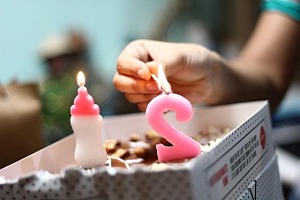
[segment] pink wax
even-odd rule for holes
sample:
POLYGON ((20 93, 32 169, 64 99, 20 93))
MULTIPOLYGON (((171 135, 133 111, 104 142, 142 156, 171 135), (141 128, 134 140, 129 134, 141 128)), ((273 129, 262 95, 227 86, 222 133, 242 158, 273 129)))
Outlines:
POLYGON ((94 101, 91 95, 89 95, 86 87, 82 86, 78 88, 78 94, 74 101, 74 105, 71 108, 71 115, 95 115, 99 114, 100 110, 99 106, 96 104, 94 104, 94 101))
POLYGON ((147 120, 154 130, 171 143, 174 146, 164 146, 163 144, 159 144, 156 146, 157 150, 158 159, 160 162, 164 162, 183 159, 190 158, 194 157, 201 153, 200 144, 196 141, 190 137, 178 130, 172 126, 164 119, 163 114, 167 111, 172 110, 176 112, 176 119, 181 122, 186 122, 190 120, 193 115, 193 111, 191 103, 185 98, 177 94, 169 93, 171 94, 162 94, 152 99, 147 108, 146 113, 147 120))

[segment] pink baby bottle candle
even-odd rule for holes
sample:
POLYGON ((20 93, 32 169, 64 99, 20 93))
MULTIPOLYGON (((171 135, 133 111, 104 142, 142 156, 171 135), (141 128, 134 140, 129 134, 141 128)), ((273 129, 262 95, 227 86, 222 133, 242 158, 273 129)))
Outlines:
POLYGON ((77 76, 77 82, 79 86, 78 94, 74 101, 74 105, 71 106, 71 118, 70 120, 72 128, 73 129, 76 141, 76 145, 74 157, 78 165, 84 168, 90 168, 105 165, 107 158, 107 154, 103 146, 101 131, 102 129, 102 116, 98 113, 100 113, 100 109, 98 105, 93 103, 94 101, 91 95, 89 95, 86 87, 84 87, 85 82, 85 78, 83 72, 79 72, 77 76))

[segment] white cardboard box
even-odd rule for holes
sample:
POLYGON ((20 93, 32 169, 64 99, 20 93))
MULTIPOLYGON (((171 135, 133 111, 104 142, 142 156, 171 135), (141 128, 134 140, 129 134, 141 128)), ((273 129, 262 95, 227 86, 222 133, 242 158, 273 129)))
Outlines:
MULTIPOLYGON (((142 168, 137 168, 131 171, 113 168, 99 168, 91 170, 87 170, 76 168, 74 158, 75 141, 73 135, 67 137, 58 142, 43 149, 15 163, 0 170, 0 198, 5 199, 102 199, 159 200, 174 199, 178 200, 189 199, 215 200, 220 199, 248 199, 279 200, 283 199, 271 129, 271 124, 268 105, 266 101, 253 102, 206 108, 195 108, 193 120, 185 124, 178 123, 173 114, 168 114, 166 118, 170 124, 187 134, 193 135, 211 125, 222 128, 228 127, 233 129, 221 142, 208 152, 193 159, 182 166, 174 168, 170 167, 162 170, 152 170, 146 167, 142 168)), ((143 134, 152 128, 148 125, 144 113, 108 117, 104 118, 103 134, 106 139, 116 138, 126 140, 132 132, 143 134)))

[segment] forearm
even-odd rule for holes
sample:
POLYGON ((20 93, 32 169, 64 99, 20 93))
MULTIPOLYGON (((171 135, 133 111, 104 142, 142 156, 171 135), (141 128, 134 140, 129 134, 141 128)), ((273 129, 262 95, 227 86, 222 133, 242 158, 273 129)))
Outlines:
POLYGON ((239 56, 235 60, 227 61, 220 57, 220 65, 213 69, 216 73, 212 92, 210 96, 207 100, 208 103, 230 103, 244 101, 257 100, 266 99, 270 101, 271 109, 274 110, 282 98, 291 80, 297 64, 299 56, 300 40, 300 24, 285 16, 275 13, 264 13, 260 18, 254 32, 239 56), (213 102, 214 96, 217 96, 213 102))
POLYGON ((267 72, 264 73, 259 70, 264 67, 258 65, 236 61, 227 61, 223 60, 220 65, 219 69, 215 70, 215 74, 212 83, 212 90, 210 94, 204 102, 210 105, 223 104, 242 102, 248 101, 265 100, 269 100, 271 111, 275 109, 281 100, 285 92, 286 88, 278 87, 270 77, 269 77, 267 72), (250 67, 253 70, 249 70, 250 67), (257 68, 257 70, 253 69, 257 68))

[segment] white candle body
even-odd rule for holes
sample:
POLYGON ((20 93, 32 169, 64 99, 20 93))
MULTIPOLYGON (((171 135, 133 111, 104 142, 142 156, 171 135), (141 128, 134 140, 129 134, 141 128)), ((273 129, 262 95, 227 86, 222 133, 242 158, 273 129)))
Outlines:
POLYGON ((85 168, 90 168, 105 165, 107 158, 107 154, 104 148, 101 135, 102 125, 103 120, 101 115, 97 115, 85 116, 82 115, 78 116, 71 116, 71 123, 75 136, 76 141, 75 156, 74 154, 77 164, 85 168))

